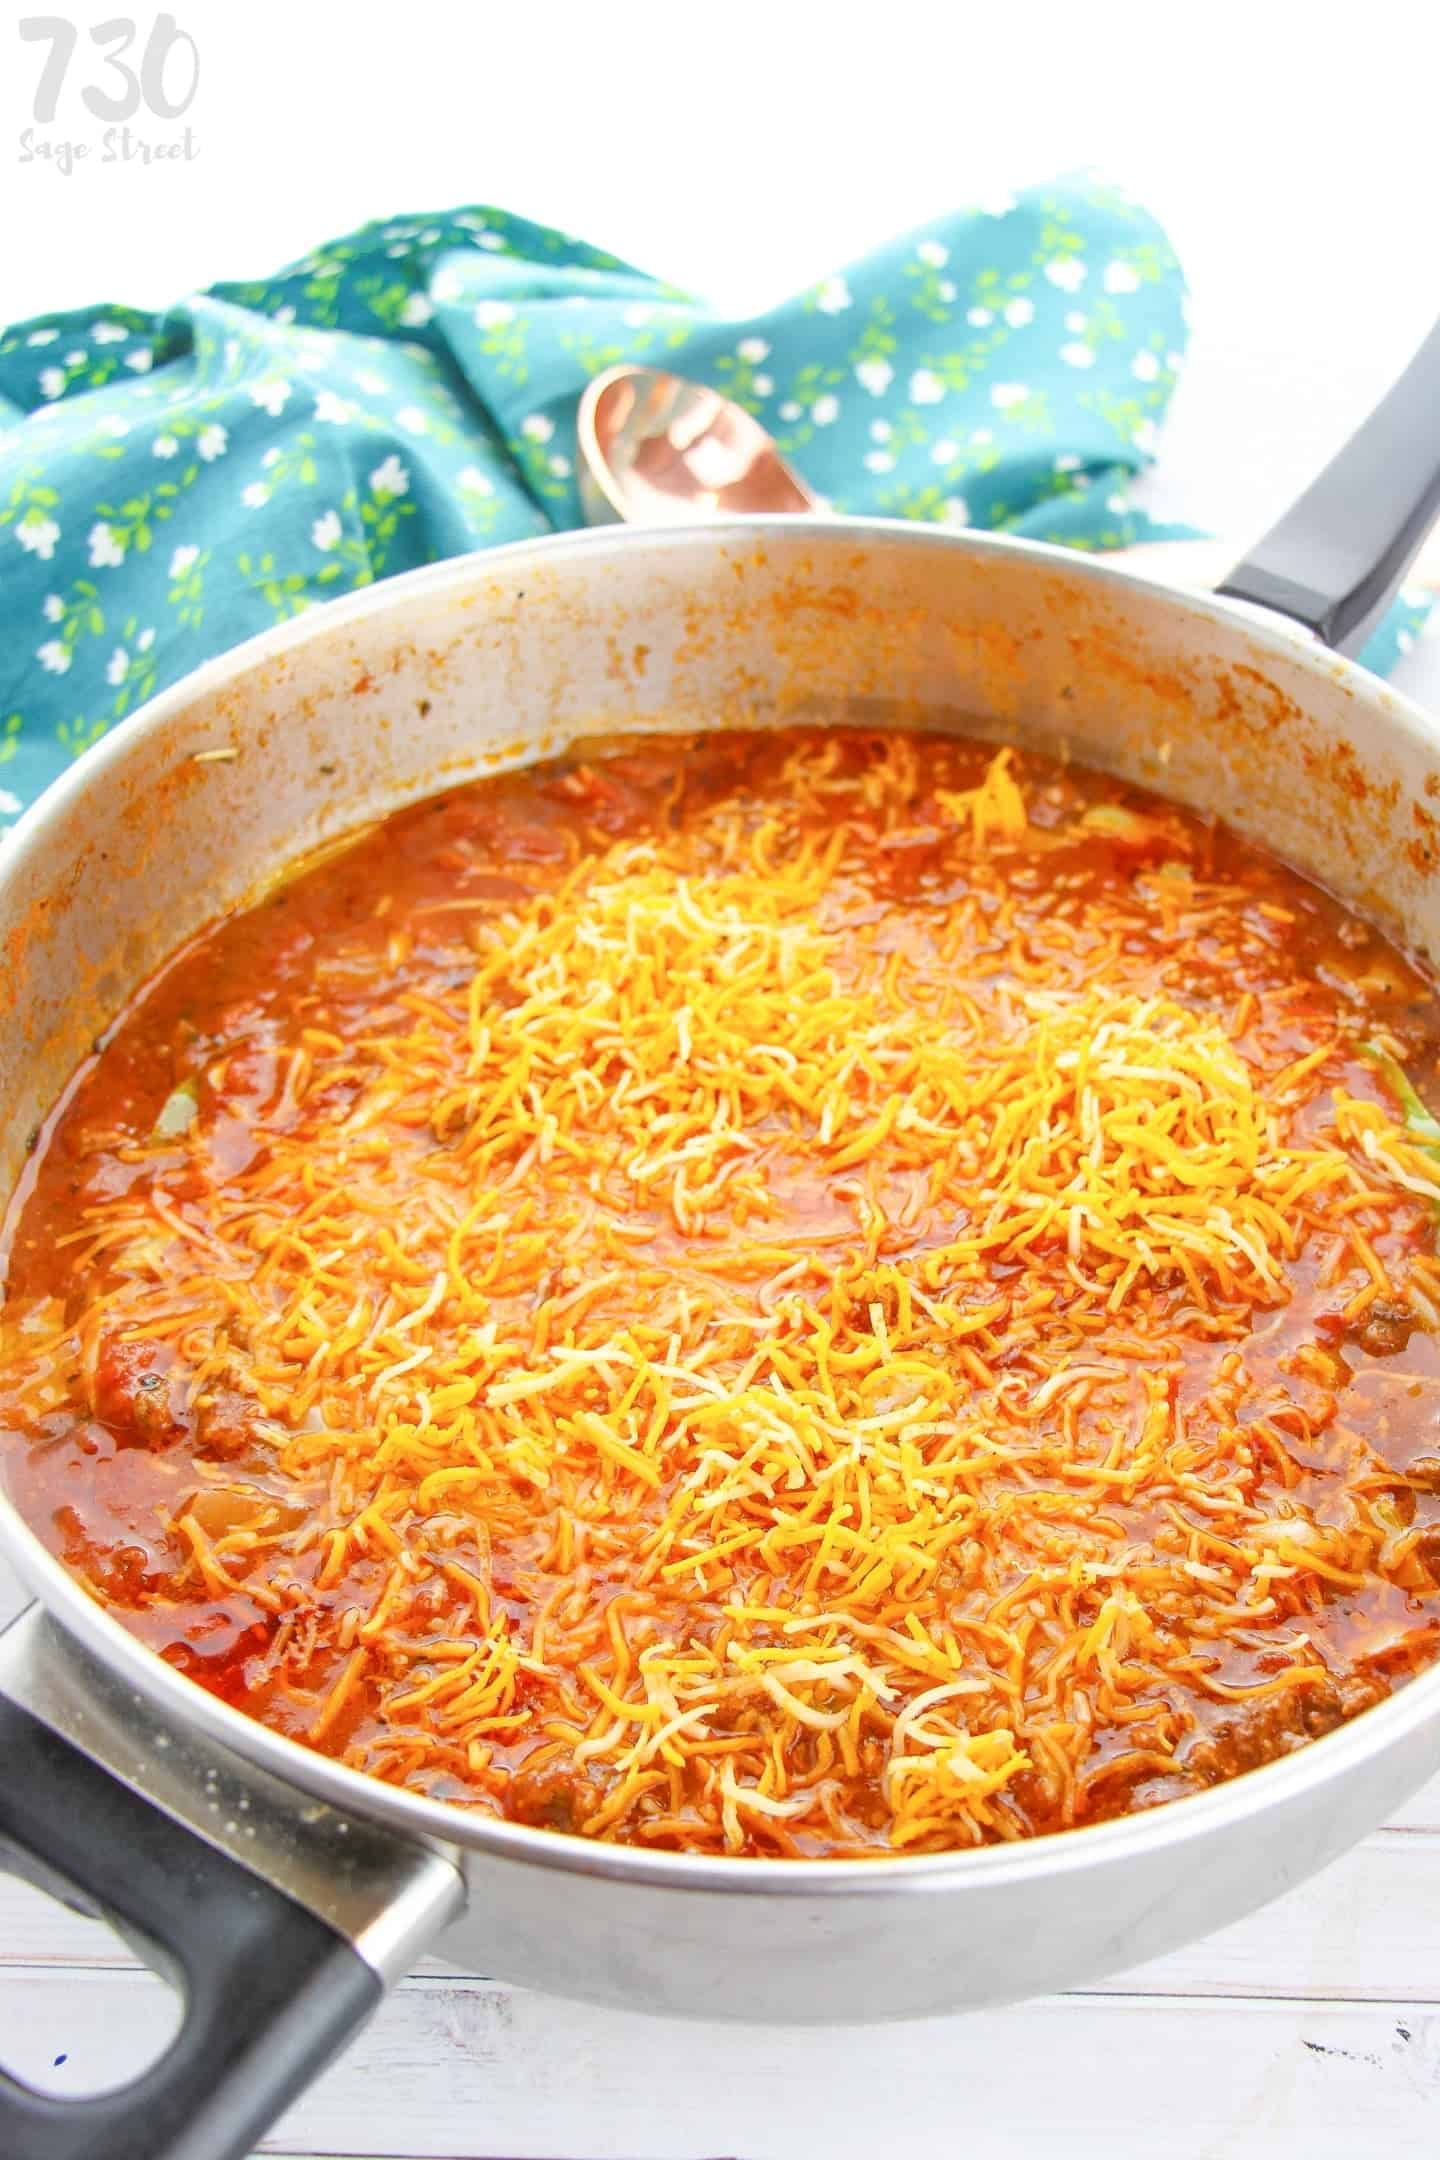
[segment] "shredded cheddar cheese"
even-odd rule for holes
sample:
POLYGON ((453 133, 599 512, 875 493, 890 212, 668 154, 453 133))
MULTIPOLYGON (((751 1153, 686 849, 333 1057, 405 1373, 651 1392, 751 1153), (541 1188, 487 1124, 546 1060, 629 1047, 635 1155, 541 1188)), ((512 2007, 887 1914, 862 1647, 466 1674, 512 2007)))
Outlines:
POLYGON ((801 738, 763 798, 724 792, 677 827, 602 833, 527 871, 523 890, 453 913, 427 969, 424 920, 388 918, 384 988, 342 939, 271 1036, 264 1103, 246 1110, 244 1046, 212 1055, 185 1131, 117 1147, 131 1170, 66 1233, 66 1297, 35 1302, 6 1336, 6 1386, 35 1430, 73 1381, 102 1420, 116 1359, 160 1355, 165 1409, 190 1438, 168 1518, 171 1601, 201 1593, 254 1634, 243 1700, 376 1776, 512 1812, 598 1836, 735 1851, 925 1851, 1022 1835, 1198 1781, 1221 1713, 1311 1701, 1341 1674, 1320 1622, 1330 1593, 1375 1583, 1402 1606, 1431 1587, 1392 1475, 1335 1414, 1349 1371, 1314 1298, 1343 1325, 1440 1296, 1427 1236, 1440 1168, 1373 1087, 1358 1096, 1333 1017, 1271 957, 1260 991, 1227 992, 1226 971, 1272 950, 1243 885, 1207 884, 1179 815, 1032 796, 1005 750, 956 786, 905 736, 859 758, 825 735, 801 738), (1217 956, 1198 991, 1182 959, 1202 944, 1217 956))

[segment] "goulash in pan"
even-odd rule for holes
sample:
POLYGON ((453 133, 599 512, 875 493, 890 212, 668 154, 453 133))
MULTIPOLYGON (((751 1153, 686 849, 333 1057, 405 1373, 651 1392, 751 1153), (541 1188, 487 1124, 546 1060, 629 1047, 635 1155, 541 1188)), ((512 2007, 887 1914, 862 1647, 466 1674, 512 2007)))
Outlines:
POLYGON ((6 1482, 20 1509, 99 1601, 165 1659, 268 1725, 392 1784, 514 1820, 658 1849, 776 1856, 932 1852, 1084 1825, 1192 1793, 1293 1749, 1383 1697, 1434 1655, 1440 1611, 1440 1124, 1432 1114, 1440 1015, 1434 986, 1364 921, 1227 831, 1103 776, 953 737, 812 729, 619 742, 421 802, 312 859, 181 951, 105 1034, 37 1143, 11 1214, 0 1370, 6 1482))

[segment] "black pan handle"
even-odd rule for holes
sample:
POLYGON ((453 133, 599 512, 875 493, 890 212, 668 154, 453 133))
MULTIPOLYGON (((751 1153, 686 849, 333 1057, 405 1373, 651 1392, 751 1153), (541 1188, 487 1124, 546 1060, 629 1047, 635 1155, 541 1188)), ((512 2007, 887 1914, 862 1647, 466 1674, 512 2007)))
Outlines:
POLYGON ((0 1866, 104 1910, 135 1940, 154 1947, 153 1962, 184 1991, 185 2024, 165 2055, 132 2083, 112 2093, 72 2100, 40 2095, 0 2070, 0 2152, 6 2160, 244 2160, 278 2115, 368 2016, 382 1995, 381 1976, 340 1933, 270 1884, 146 1801, 23 1708, 0 1695, 0 1866))
POLYGON ((1399 380, 1306 492, 1217 588, 1218 592, 1285 615, 1313 631, 1325 645, 1347 653, 1357 651, 1392 598, 1440 509, 1440 325, 1438 321, 1399 380))

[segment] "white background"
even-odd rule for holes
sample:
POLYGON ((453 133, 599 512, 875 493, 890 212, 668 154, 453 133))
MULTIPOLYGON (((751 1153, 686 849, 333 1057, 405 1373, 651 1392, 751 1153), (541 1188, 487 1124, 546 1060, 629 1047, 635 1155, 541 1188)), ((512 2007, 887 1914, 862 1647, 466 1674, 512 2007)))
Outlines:
MULTIPOLYGON (((764 302, 969 195, 1091 163, 1148 203, 1168 226, 1194 288, 1196 337, 1150 493, 1153 506, 1245 542, 1318 467, 1406 359, 1440 305, 1440 12, 1434 0, 1025 5, 1022 0, 700 6, 593 0, 582 6, 402 1, 383 10, 314 0, 169 0, 201 52, 193 164, 56 171, 18 162, 41 54, 17 39, 18 19, 66 0, 0 0, 0 319, 107 299, 159 306, 212 279, 259 274, 373 216, 487 200, 562 225, 736 308, 764 302)), ((1384 1833, 1277 1910, 1084 1998, 864 2038, 685 2032, 521 1998, 482 1980, 422 1974, 278 2132, 275 2150, 331 2154, 747 2154, 751 2160, 867 2160, 905 2144, 970 2160, 1140 2160, 1162 2142, 1171 2160, 1420 2160, 1440 2147, 1440 1785, 1384 1833)), ((147 2028, 154 1992, 116 1947, 0 1881, 0 2049, 104 2067, 147 2028)), ((83 41, 57 122, 93 139, 99 128, 78 103, 84 30, 140 0, 70 1, 83 41)), ((1406 663, 1411 686, 1440 703, 1440 639, 1406 663)))

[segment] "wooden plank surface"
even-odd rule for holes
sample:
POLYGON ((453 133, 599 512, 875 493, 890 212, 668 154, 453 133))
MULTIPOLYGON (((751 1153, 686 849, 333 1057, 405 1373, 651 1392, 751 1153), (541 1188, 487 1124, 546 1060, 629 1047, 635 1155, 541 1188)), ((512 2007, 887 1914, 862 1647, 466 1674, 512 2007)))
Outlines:
MULTIPOLYGON (((1068 1996, 1004 2011, 848 2033, 708 2027, 586 2009, 486 1982, 421 1976, 404 1983, 342 2060, 294 2107, 262 2149, 275 2155, 384 2155, 396 2160, 535 2160, 558 2154, 592 2160, 697 2160, 725 2154, 760 2160, 884 2160, 909 2144, 977 2160, 1064 2154, 1066 2160, 1126 2160, 1163 2149, 1167 2160, 1265 2160, 1300 2152, 1319 2160, 1433 2160, 1440 2098, 1440 2006, 1397 2001, 1225 2000, 1150 1995, 1068 1996)), ((53 1968, 27 1977, 3 2002, 17 2039, 41 2039, 101 2074, 118 2068, 152 2026, 160 1983, 144 1973, 53 1968)))

